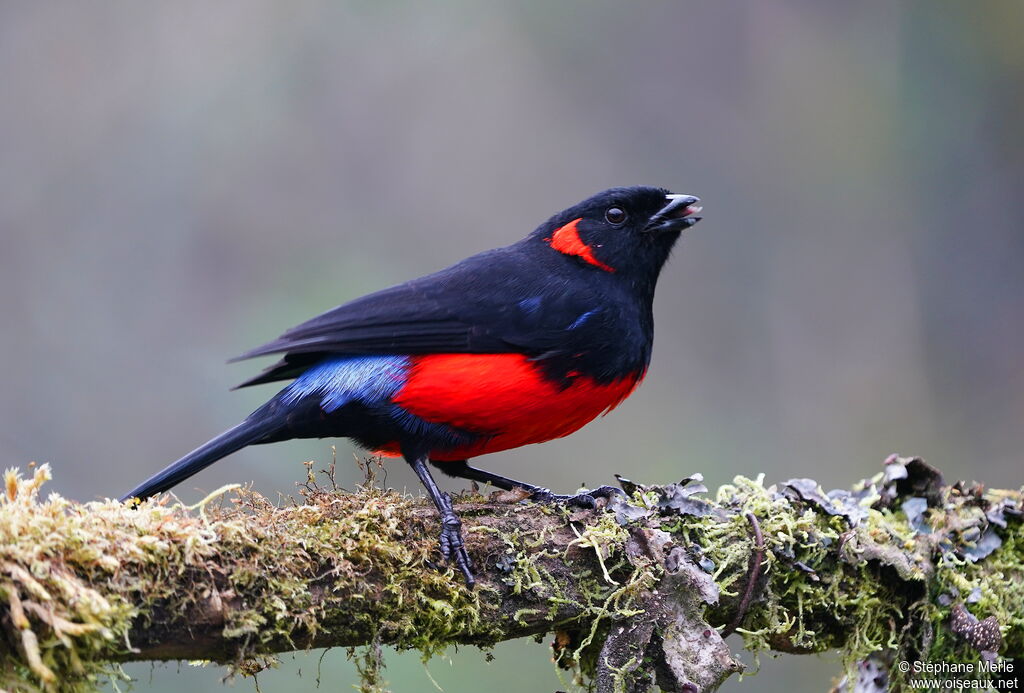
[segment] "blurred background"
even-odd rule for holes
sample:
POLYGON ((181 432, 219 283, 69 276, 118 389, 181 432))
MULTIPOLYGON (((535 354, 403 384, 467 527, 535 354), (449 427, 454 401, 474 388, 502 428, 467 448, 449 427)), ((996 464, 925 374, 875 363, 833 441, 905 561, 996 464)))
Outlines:
MULTIPOLYGON (((553 213, 609 185, 651 184, 702 196, 706 219, 684 237, 659 284, 654 359, 645 385, 616 412, 568 439, 485 458, 486 468, 565 491, 608 482, 615 471, 646 482, 669 482, 700 470, 711 486, 764 472, 768 481, 813 475, 828 489, 873 474, 891 451, 923 456, 951 477, 976 478, 991 486, 1020 486, 1024 443, 1024 194, 1024 3, 822 3, 809 0, 635 5, 616 2, 435 3, 191 1, 172 3, 5 3, 0 6, 0 343, 0 465, 51 462, 56 491, 82 501, 116 495, 241 418, 274 392, 273 386, 228 392, 263 365, 225 360, 338 303, 520 238, 553 213)), ((496 647, 492 663, 472 647, 422 665, 417 654, 389 654, 387 676, 395 693, 441 689, 446 692, 563 690, 544 646, 530 641, 496 647)), ((271 498, 294 493, 306 459, 330 462, 330 440, 247 448, 178 488, 189 503, 225 483, 250 481, 271 498)), ((281 669, 260 675, 261 690, 313 691, 319 667, 322 690, 349 690, 356 672, 341 650, 284 656, 281 669)), ((766 658, 756 679, 730 679, 725 691, 823 691, 837 670, 834 658, 766 658)), ((222 668, 132 665, 140 690, 220 691, 222 668)), ((349 444, 337 443, 341 482, 350 487, 360 479, 349 444)), ((420 492, 405 464, 392 463, 386 483, 420 492)))

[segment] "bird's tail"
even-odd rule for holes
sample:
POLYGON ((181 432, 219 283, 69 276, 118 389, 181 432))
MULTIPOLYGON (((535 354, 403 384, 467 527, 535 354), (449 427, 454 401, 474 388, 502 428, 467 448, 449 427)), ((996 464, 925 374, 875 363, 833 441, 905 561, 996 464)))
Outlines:
POLYGON ((224 457, 249 445, 257 443, 278 432, 280 426, 271 418, 260 417, 259 410, 243 422, 219 435, 171 464, 161 471, 144 482, 120 499, 123 503, 135 497, 142 500, 169 489, 224 457))

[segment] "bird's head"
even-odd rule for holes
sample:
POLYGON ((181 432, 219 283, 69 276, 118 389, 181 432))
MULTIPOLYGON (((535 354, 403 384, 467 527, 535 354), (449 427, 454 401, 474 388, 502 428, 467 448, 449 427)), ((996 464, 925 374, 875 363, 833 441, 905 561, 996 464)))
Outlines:
POLYGON ((683 230, 701 221, 699 198, 689 195, 672 193, 662 188, 639 186, 615 188, 603 191, 552 217, 533 233, 530 240, 543 243, 587 269, 617 275, 630 280, 654 281, 683 230))

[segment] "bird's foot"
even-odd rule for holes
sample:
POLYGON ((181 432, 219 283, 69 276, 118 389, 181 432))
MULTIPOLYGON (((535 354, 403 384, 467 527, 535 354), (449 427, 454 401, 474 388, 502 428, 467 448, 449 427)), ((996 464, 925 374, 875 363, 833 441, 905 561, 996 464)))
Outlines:
POLYGON ((462 522, 454 511, 450 495, 446 493, 442 494, 443 506, 441 510, 441 530, 439 544, 440 552, 444 559, 455 564, 464 576, 467 587, 471 589, 475 586, 475 577, 472 571, 472 564, 465 546, 461 531, 462 522))
POLYGON ((605 485, 592 490, 588 490, 574 495, 556 494, 545 488, 539 488, 531 494, 530 499, 538 502, 561 503, 571 507, 590 509, 596 508, 598 499, 608 500, 617 495, 624 495, 623 491, 619 488, 605 485))

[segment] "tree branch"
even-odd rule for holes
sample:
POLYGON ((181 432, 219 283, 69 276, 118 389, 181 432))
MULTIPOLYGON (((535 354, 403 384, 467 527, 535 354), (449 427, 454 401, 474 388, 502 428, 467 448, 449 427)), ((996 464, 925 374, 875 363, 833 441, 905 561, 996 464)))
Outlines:
POLYGON ((45 466, 25 481, 9 470, 0 515, 0 688, 11 690, 92 690, 115 662, 151 659, 208 659, 246 670, 257 655, 316 647, 388 644, 434 654, 453 644, 492 645, 503 640, 554 632, 555 658, 599 691, 711 691, 741 667, 719 633, 734 620, 748 648, 800 653, 840 649, 849 668, 870 657, 876 669, 897 680, 896 660, 977 661, 980 656, 1014 658, 1024 653, 1022 500, 1020 492, 988 491, 962 484, 949 486, 922 461, 891 457, 884 472, 848 490, 824 494, 814 481, 797 479, 767 488, 741 477, 707 501, 698 477, 662 487, 621 482, 629 495, 598 511, 567 512, 557 507, 526 503, 515 493, 467 494, 456 501, 479 580, 471 592, 451 570, 435 565, 438 524, 433 509, 419 500, 367 487, 352 493, 317 486, 312 474, 300 502, 278 508, 254 493, 232 488, 190 508, 162 501, 131 509, 115 502, 77 504, 55 495, 40 501, 39 488, 49 477, 45 466))

